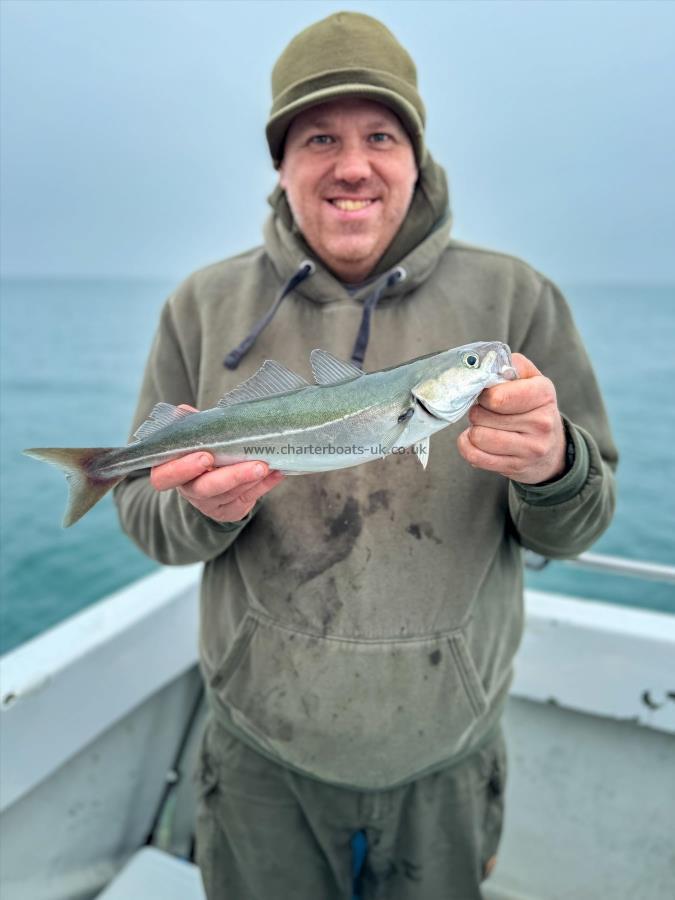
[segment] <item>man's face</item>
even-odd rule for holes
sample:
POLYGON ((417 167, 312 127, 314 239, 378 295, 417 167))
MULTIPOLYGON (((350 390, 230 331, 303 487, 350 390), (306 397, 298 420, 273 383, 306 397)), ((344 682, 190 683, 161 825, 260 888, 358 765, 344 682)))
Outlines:
POLYGON ((298 115, 292 122, 286 140, 283 160, 280 170, 280 185, 285 191, 295 220, 309 246, 340 279, 347 282, 357 282, 367 278, 399 229, 409 208, 418 174, 413 149, 408 135, 396 115, 381 103, 358 99, 340 99, 315 106, 298 115))

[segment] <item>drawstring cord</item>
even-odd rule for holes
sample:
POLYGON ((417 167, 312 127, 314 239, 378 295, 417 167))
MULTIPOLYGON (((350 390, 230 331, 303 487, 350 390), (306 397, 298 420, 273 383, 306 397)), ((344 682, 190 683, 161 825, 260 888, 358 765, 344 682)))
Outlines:
MULTIPOLYGON (((231 370, 236 369, 242 359, 250 349, 261 332, 265 329, 276 313, 285 297, 316 270, 314 263, 305 259, 281 291, 268 311, 253 327, 249 333, 238 346, 228 353, 224 360, 224 366, 231 370)), ((371 319, 376 306, 384 290, 405 279, 407 274, 403 267, 398 266, 379 281, 377 285, 364 301, 361 321, 350 361, 362 369, 369 340, 371 319)))
POLYGON ((364 302, 361 322, 354 346, 351 358, 352 363, 362 369, 370 335, 370 325, 372 314, 384 290, 394 285, 405 278, 407 273, 403 267, 398 266, 382 280, 364 302))
POLYGON ((224 367, 233 370, 237 368, 241 360, 251 348, 257 338, 273 318, 285 297, 290 293, 303 281, 315 272, 316 268, 313 262, 309 260, 304 260, 296 272, 289 280, 277 297, 267 313, 254 325, 250 332, 241 342, 238 346, 228 353, 224 360, 224 367))

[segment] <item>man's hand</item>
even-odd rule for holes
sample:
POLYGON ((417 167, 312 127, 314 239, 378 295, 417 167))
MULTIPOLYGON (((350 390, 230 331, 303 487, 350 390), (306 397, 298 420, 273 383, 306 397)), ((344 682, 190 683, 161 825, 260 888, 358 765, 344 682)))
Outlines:
POLYGON ((522 354, 514 353, 512 359, 519 378, 484 390, 468 415, 471 426, 460 435, 457 442, 460 454, 473 466, 495 472, 522 483, 535 484, 551 480, 564 474, 566 461, 565 456, 566 442, 562 420, 557 405, 556 392, 553 383, 539 372, 535 365, 522 354))
MULTIPOLYGON (((246 462, 215 468, 213 454, 199 451, 152 468, 150 480, 157 491, 175 489, 198 510, 208 517, 218 522, 235 522, 244 518, 254 506, 257 500, 281 482, 284 477, 279 471, 271 471, 266 463, 258 461, 246 462)), ((184 405, 184 409, 193 409, 184 405)))

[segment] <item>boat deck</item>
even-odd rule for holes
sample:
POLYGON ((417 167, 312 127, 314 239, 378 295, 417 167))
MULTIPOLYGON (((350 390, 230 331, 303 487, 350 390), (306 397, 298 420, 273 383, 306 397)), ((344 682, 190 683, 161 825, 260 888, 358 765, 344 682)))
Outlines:
MULTIPOLYGON (((202 897, 198 871, 187 862, 192 848, 195 794, 191 777, 201 724, 201 682, 197 667, 198 567, 162 570, 95 605, 2 658, 0 714, 0 893, 15 900, 126 900, 131 897, 191 900, 202 897)), ((663 798, 675 796, 675 696, 672 676, 675 653, 675 616, 528 591, 526 629, 505 720, 509 757, 505 832, 497 866, 483 893, 490 900, 598 900, 670 900, 675 879, 675 806, 663 798)))
POLYGON ((165 900, 206 900, 198 868, 193 864, 152 847, 145 847, 134 855, 130 861, 108 887, 99 895, 98 900, 165 900))

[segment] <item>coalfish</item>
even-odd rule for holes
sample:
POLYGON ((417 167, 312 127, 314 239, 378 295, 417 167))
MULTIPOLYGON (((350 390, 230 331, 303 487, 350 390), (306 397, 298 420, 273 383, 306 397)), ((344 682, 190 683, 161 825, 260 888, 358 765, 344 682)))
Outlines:
POLYGON ((315 385, 275 361, 266 361, 255 374, 224 396, 215 408, 196 413, 165 403, 158 403, 127 446, 116 448, 33 448, 23 452, 63 469, 69 482, 69 496, 63 526, 71 526, 126 475, 199 451, 213 453, 216 467, 260 459, 285 474, 303 474, 349 467, 412 448, 425 468, 428 460, 430 435, 463 417, 483 389, 516 377, 508 346, 502 342, 476 342, 415 359, 393 368, 367 373, 323 350, 313 350, 310 357, 315 385))

